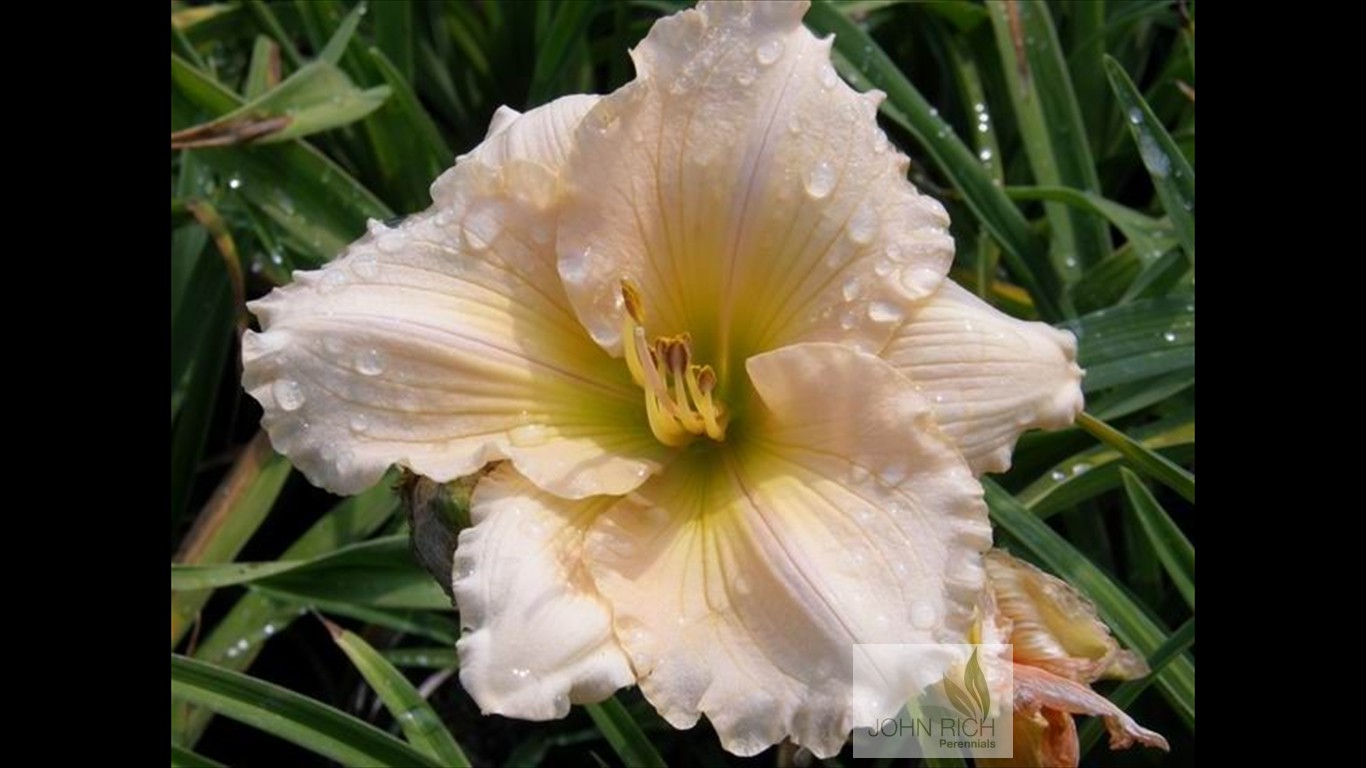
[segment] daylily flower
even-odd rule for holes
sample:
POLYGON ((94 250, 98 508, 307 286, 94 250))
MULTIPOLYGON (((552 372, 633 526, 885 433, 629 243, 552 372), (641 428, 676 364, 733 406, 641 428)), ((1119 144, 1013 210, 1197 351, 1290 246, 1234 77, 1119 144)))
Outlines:
POLYGON ((1090 684, 1100 679, 1133 679, 1150 673, 1142 656, 1120 648, 1090 602, 1064 582, 1000 550, 992 550, 984 558, 989 588, 983 594, 981 642, 1013 644, 1014 751, 1012 759, 979 763, 1024 766, 1076 766, 1080 760, 1079 745, 1073 714, 1101 716, 1108 732, 1112 749, 1126 748, 1136 743, 1168 750, 1168 743, 1161 735, 1144 728, 1108 700, 1091 689, 1090 684))
POLYGON ((970 628, 991 535, 976 473, 1005 468, 1015 439, 1025 428, 1067 425, 1082 405, 1072 338, 1063 332, 1003 316, 944 278, 953 254, 945 210, 906 181, 907 159, 893 149, 874 119, 883 94, 850 90, 830 66, 830 46, 800 25, 806 3, 709 3, 659 21, 632 54, 638 77, 610 96, 568 96, 522 115, 500 108, 485 141, 432 185, 433 206, 392 229, 378 224, 321 271, 305 272, 252 307, 263 329, 244 338, 245 386, 262 405, 272 443, 314 482, 339 493, 360 492, 395 464, 442 482, 500 463, 474 488, 470 528, 460 533, 453 588, 462 623, 460 681, 486 712, 546 720, 633 683, 674 726, 686 729, 705 713, 730 751, 751 755, 787 737, 822 756, 837 752, 851 731, 850 644, 962 641, 970 628))

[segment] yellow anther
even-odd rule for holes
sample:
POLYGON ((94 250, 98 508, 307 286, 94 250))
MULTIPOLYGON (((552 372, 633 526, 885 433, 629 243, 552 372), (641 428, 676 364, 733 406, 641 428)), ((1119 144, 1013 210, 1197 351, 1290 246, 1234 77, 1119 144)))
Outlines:
POLYGON ((703 434, 719 441, 725 438, 726 414, 724 408, 712 398, 717 376, 709 366, 699 366, 692 363, 691 337, 687 334, 656 338, 649 344, 643 324, 645 315, 639 294, 629 281, 623 279, 620 286, 625 311, 622 322, 623 353, 633 379, 643 389, 648 419, 653 433, 665 445, 680 446, 703 434))

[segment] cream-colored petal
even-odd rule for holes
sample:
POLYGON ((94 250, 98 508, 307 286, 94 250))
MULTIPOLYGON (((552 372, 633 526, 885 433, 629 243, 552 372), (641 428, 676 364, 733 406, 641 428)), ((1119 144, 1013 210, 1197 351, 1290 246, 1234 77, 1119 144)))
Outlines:
POLYGON ((671 724, 688 728, 704 713, 716 728, 727 750, 748 756, 788 737, 822 757, 837 753, 852 727, 850 676, 853 643, 962 641, 983 579, 979 553, 989 545, 990 533, 979 486, 954 448, 936 432, 929 409, 900 375, 878 358, 830 344, 802 344, 751 359, 747 367, 759 397, 735 422, 724 446, 696 443, 645 485, 605 512, 589 532, 585 557, 601 592, 612 605, 619 639, 635 667, 643 693, 671 724))
POLYGON ((1032 712, 1052 710, 1060 712, 1098 716, 1102 718, 1110 737, 1110 749, 1126 749, 1136 743, 1169 751, 1168 742, 1160 734, 1144 728, 1111 702, 1085 685, 1053 674, 1043 669, 1016 663, 1014 671, 1014 698, 1017 711, 1032 712))
POLYGON ((600 102, 584 120, 566 175, 567 206, 560 222, 560 270, 578 314, 595 338, 611 351, 620 350, 620 279, 627 278, 640 289, 650 335, 691 332, 699 359, 716 363, 723 382, 748 356, 800 341, 838 341, 876 352, 892 334, 907 299, 931 294, 946 272, 954 253, 942 205, 920 194, 906 179, 907 160, 890 145, 874 120, 882 93, 857 94, 837 76, 830 62, 831 39, 818 39, 800 24, 806 2, 704 3, 658 22, 633 54, 638 79, 600 102))
POLYGON ((554 137, 568 135, 563 128, 535 129, 544 122, 557 127, 567 113, 553 105, 531 112, 499 131, 491 141, 513 147, 522 135, 533 159, 491 153, 492 166, 474 158, 462 161, 433 186, 437 204, 392 229, 373 222, 368 233, 322 270, 296 273, 294 282, 251 304, 263 330, 243 337, 244 386, 264 407, 263 423, 276 447, 317 484, 340 493, 358 492, 376 481, 394 463, 441 482, 468 474, 494 459, 509 458, 538 486, 567 497, 623 492, 637 486, 654 467, 660 451, 646 424, 639 394, 622 362, 611 358, 587 336, 571 311, 556 273, 553 247, 556 176, 541 160, 555 161, 554 137))
POLYGON ((1080 384, 1082 372, 1075 362, 1076 342, 1072 335, 1042 323, 1022 321, 1001 313, 953 282, 946 279, 934 295, 914 305, 882 356, 914 381, 918 389, 932 402, 940 428, 955 441, 977 474, 1008 470, 1012 451, 1019 434, 1034 428, 1056 429, 1070 425, 1084 405, 1080 384))
POLYGON ((460 532, 453 568, 453 589, 463 633, 458 643, 461 683, 484 712, 532 720, 546 720, 566 716, 571 703, 595 703, 635 681, 631 668, 613 635, 610 609, 600 597, 580 557, 586 528, 615 498, 600 495, 577 501, 564 500, 536 488, 505 463, 479 481, 471 501, 472 526, 460 532))
POLYGON ((991 550, 984 559, 992 599, 998 622, 1010 626, 1007 642, 1013 644, 1014 662, 1042 668, 1054 674, 1083 683, 1089 683, 1102 677, 1135 678, 1148 674, 1147 665, 1139 655, 1120 649, 1107 626, 1098 618, 1094 605, 1065 582, 1001 550, 991 550))

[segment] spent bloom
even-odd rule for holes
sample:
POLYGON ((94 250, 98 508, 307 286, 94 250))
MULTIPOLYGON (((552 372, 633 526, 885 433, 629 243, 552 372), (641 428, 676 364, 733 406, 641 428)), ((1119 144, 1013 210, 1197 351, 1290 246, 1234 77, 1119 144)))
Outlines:
POLYGON ((1072 337, 1049 327, 1007 318, 944 278, 954 254, 945 210, 906 181, 907 162, 875 124, 882 93, 856 93, 831 68, 829 39, 817 39, 801 25, 806 3, 707 3, 659 21, 633 52, 637 78, 609 96, 569 96, 523 114, 500 108, 484 141, 432 184, 433 206, 392 228, 377 224, 335 260, 252 305, 263 329, 244 338, 245 386, 261 404, 272 443, 318 485, 346 494, 371 486, 394 464, 441 482, 493 467, 477 484, 455 558, 453 591, 462 622, 460 681, 486 712, 544 720, 633 684, 677 728, 707 715, 730 751, 750 755, 787 737, 823 756, 837 752, 853 726, 849 673, 851 643, 963 641, 973 620, 991 535, 976 475, 1005 468, 1020 431, 1068 424, 1082 405, 1072 337))
POLYGON ((997 659, 995 663, 1013 663, 1013 756, 1007 764, 1026 766, 1076 766, 1081 758, 1074 714, 1101 716, 1109 735, 1112 750, 1137 744, 1168 750, 1164 737, 1141 726, 1107 699, 1092 690, 1090 684, 1102 678, 1130 680, 1150 673, 1145 661, 1133 652, 1120 649, 1092 604, 1066 583, 1000 550, 992 550, 983 558, 989 586, 982 594, 981 623, 976 631, 984 642, 1012 644, 1012 662, 997 659))

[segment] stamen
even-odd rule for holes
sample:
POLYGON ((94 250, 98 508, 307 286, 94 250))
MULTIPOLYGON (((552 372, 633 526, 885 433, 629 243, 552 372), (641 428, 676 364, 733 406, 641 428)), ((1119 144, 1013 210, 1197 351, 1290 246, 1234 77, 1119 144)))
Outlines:
POLYGON ((646 341, 643 304, 638 293, 629 281, 621 279, 621 292, 625 312, 622 322, 622 338, 627 365, 633 379, 644 391, 647 415, 652 431, 663 444, 675 447, 685 445, 696 436, 704 434, 718 441, 725 439, 726 410, 712 398, 717 379, 711 367, 692 364, 691 337, 686 333, 671 337, 657 337, 652 344, 646 341))

